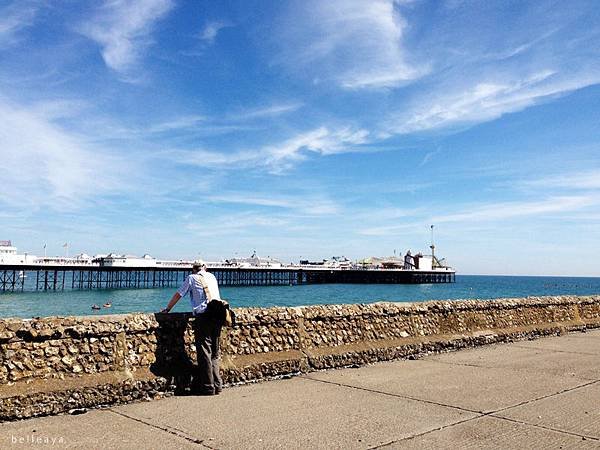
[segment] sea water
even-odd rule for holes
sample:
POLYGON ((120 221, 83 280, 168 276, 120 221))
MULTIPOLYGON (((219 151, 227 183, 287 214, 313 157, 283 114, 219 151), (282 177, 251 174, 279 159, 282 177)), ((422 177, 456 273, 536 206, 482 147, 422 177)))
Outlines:
MULTIPOLYGON (((420 302, 429 300, 488 299, 511 297, 600 294, 600 278, 549 277, 499 276, 479 276, 457 275, 455 283, 443 284, 326 284, 282 286, 221 287, 221 295, 234 307, 250 307, 295 306, 317 304, 371 303, 381 301, 410 302, 420 302)), ((0 317, 19 317, 23 318, 55 316, 105 314, 119 314, 137 312, 153 313, 165 307, 176 288, 153 288, 149 289, 126 289, 72 290, 51 292, 10 292, 0 293, 0 317), (98 312, 91 309, 92 305, 98 305, 102 308, 98 312), (108 302, 112 304, 109 309, 101 306, 108 302)), ((190 311, 189 298, 182 298, 173 311, 190 311)))

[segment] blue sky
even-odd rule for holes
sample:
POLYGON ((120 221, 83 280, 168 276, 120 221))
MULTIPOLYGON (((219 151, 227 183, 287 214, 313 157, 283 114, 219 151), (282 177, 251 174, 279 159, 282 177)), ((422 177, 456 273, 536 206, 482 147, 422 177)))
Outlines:
POLYGON ((0 239, 11 239, 20 250, 40 255, 46 242, 49 254, 63 254, 62 244, 69 241, 72 252, 150 253, 156 257, 217 259, 256 252, 288 261, 344 255, 354 258, 428 249, 430 224, 435 224, 437 250, 462 274, 600 275, 600 7, 596 1, 392 1, 378 0, 185 2, 180 0, 94 1, 0 1, 0 239))

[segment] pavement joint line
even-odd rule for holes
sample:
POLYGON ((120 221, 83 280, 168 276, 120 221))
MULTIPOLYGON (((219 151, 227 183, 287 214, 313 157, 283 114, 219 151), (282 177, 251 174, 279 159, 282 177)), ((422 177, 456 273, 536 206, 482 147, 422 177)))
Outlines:
POLYGON ((465 423, 474 420, 481 418, 486 416, 486 414, 480 414, 476 416, 448 424, 442 426, 409 436, 387 442, 387 443, 376 445, 378 446, 369 447, 368 450, 374 450, 387 447, 396 443, 413 439, 438 431, 465 423))
POLYGON ((520 345, 513 345, 513 347, 522 349, 535 350, 550 352, 559 353, 563 353, 579 355, 590 356, 598 356, 598 354, 593 353, 581 352, 577 352, 562 350, 543 348, 535 347, 531 347, 520 345))
POLYGON ((564 389, 555 393, 545 395, 537 398, 524 401, 514 405, 498 409, 498 410, 487 412, 484 414, 489 415, 496 414, 502 412, 515 408, 533 403, 569 392, 593 385, 600 382, 600 380, 593 380, 586 383, 573 387, 564 389))
MULTIPOLYGON (((560 391, 533 399, 527 400, 514 405, 509 406, 492 411, 478 411, 460 407, 399 394, 389 393, 372 389, 360 387, 334 382, 301 376, 303 378, 314 381, 370 392, 436 405, 460 410, 466 412, 477 414, 476 416, 459 421, 429 430, 410 436, 395 440, 369 448, 369 450, 373 450, 385 447, 399 442, 416 438, 436 431, 462 424, 466 422, 484 417, 493 417, 499 419, 510 419, 500 416, 496 416, 495 414, 506 411, 510 409, 525 405, 541 400, 566 393, 572 391, 598 383, 600 380, 595 380, 570 388, 564 389, 560 391)), ((546 429, 552 431, 597 440, 595 437, 582 435, 566 431, 523 422, 522 424, 546 429)), ((519 424, 520 422, 515 420, 519 424)))
POLYGON ((334 385, 341 387, 349 388, 373 393, 416 401, 435 405, 459 410, 465 412, 477 414, 485 414, 485 411, 479 411, 461 407, 459 406, 451 405, 433 401, 395 393, 391 393, 368 388, 350 385, 342 383, 335 382, 313 378, 309 378, 308 376, 300 376, 302 378, 313 381, 334 385))
MULTIPOLYGON (((447 365, 460 366, 477 368, 492 369, 497 369, 517 371, 526 371, 545 374, 547 373, 546 371, 528 367, 516 368, 510 367, 494 366, 480 365, 464 363, 456 363, 432 359, 427 361, 436 362, 447 365)), ((594 378, 591 378, 582 376, 576 376, 575 378, 585 381, 598 381, 594 378)), ((597 356, 593 355, 585 354, 588 356, 597 356)))
MULTIPOLYGON (((571 388, 565 389, 556 393, 547 395, 536 399, 525 401, 515 405, 499 409, 495 411, 483 412, 478 412, 477 416, 459 421, 429 430, 410 436, 391 441, 374 447, 370 447, 369 450, 373 450, 386 447, 400 442, 409 440, 429 434, 438 431, 465 423, 474 420, 486 417, 492 417, 498 419, 505 420, 527 426, 535 427, 551 431, 579 437, 599 441, 600 439, 593 436, 581 435, 576 433, 521 421, 501 416, 496 414, 510 409, 528 404, 533 402, 565 393, 600 382, 600 380, 596 380, 591 382, 571 388)), ((424 402, 437 404, 437 403, 425 400, 424 402)), ((459 407, 451 406, 449 407, 463 409, 459 407)), ((395 394, 388 394, 396 396, 403 397, 395 394)), ((438 404, 443 406, 449 405, 438 404)), ((423 401, 418 399, 413 400, 423 401)))
POLYGON ((576 334, 570 335, 568 336, 574 337, 579 339, 590 338, 596 339, 600 339, 600 334, 594 334, 588 331, 589 332, 579 333, 582 334, 582 335, 576 334), (584 335, 584 334, 587 336, 581 336, 584 335))
POLYGON ((301 378, 339 386, 390 396, 426 403, 456 409, 466 412, 478 414, 485 416, 494 414, 549 398, 569 392, 598 383, 600 380, 592 380, 585 383, 570 388, 566 388, 557 392, 523 401, 519 403, 495 410, 491 411, 484 411, 471 409, 420 398, 402 394, 393 393, 352 385, 313 378, 306 376, 301 376, 301 378))
POLYGON ((589 337, 600 338, 600 327, 597 326, 592 328, 588 328, 585 330, 579 331, 575 331, 567 333, 568 336, 579 337, 585 337, 582 335, 586 335, 586 337, 589 337))
POLYGON ((436 432, 472 421, 486 417, 490 417, 501 420, 505 420, 510 422, 517 423, 524 426, 529 426, 545 430, 582 438, 588 439, 596 441, 600 441, 600 438, 588 435, 584 435, 568 431, 522 421, 501 416, 497 416, 492 413, 485 413, 477 416, 459 421, 409 436, 395 440, 390 441, 386 443, 371 447, 369 447, 369 450, 374 450, 384 448, 397 443, 414 439, 431 433, 436 432))
POLYGON ((189 436, 187 433, 174 427, 165 427, 154 424, 146 421, 112 409, 108 409, 107 411, 112 413, 148 426, 168 433, 184 439, 190 442, 212 450, 215 450, 215 448, 205 444, 203 440, 189 436))
POLYGON ((444 361, 442 361, 434 359, 431 359, 426 361, 429 361, 447 365, 459 366, 468 367, 478 368, 493 369, 497 369, 501 367, 493 367, 481 365, 465 363, 456 363, 444 361))
POLYGON ((570 431, 543 425, 532 423, 525 421, 502 416, 503 415, 488 414, 488 416, 520 424, 557 432, 579 437, 597 441, 600 441, 600 437, 593 436, 589 435, 580 434, 575 432, 570 431))

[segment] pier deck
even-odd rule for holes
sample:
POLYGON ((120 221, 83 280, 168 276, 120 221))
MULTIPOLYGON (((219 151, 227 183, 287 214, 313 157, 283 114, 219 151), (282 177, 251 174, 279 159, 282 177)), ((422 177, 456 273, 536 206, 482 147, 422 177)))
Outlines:
MULTIPOLYGON (((74 289, 104 289, 173 287, 179 285, 190 272, 190 268, 174 267, 141 268, 129 267, 78 266, 56 265, 20 265, 8 266, 0 266, 0 291, 40 291, 74 289)), ((208 270, 215 275, 221 286, 264 286, 339 283, 378 283, 401 284, 424 283, 450 283, 455 281, 455 271, 435 270, 431 271, 390 269, 341 269, 294 267, 210 267, 208 270)))
POLYGON ((560 448, 598 449, 600 442, 600 415, 597 402, 600 397, 600 329, 583 333, 496 345, 431 356, 416 360, 388 362, 360 368, 315 372, 295 378, 227 388, 217 397, 177 397, 92 411, 78 416, 64 415, 0 424, 0 448, 30 448, 47 439, 53 448, 105 448, 110 449, 163 448, 262 449, 267 448, 430 449, 483 448, 487 449, 560 448))

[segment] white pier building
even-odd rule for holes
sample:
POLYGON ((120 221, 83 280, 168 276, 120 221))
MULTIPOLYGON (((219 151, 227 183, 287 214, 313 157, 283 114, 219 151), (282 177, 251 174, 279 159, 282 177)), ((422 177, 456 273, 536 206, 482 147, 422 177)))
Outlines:
POLYGON ((33 255, 23 254, 17 254, 17 248, 12 245, 11 241, 0 241, 0 265, 24 265, 33 264, 37 258, 37 257, 33 255))

